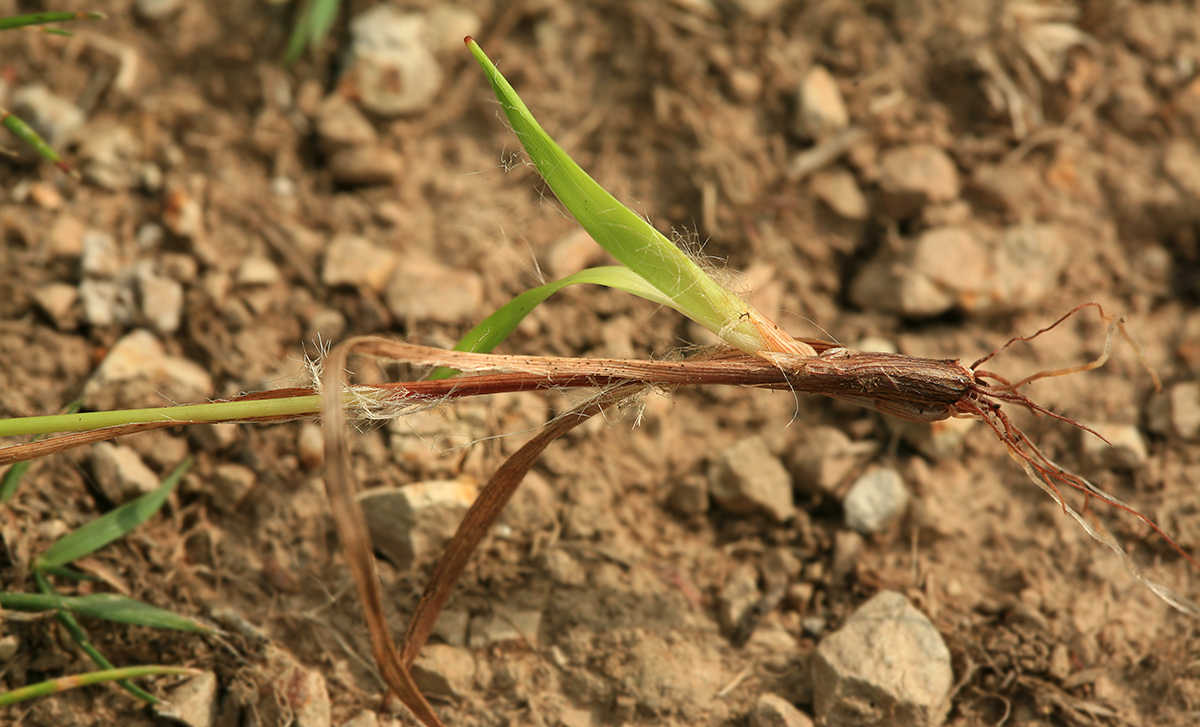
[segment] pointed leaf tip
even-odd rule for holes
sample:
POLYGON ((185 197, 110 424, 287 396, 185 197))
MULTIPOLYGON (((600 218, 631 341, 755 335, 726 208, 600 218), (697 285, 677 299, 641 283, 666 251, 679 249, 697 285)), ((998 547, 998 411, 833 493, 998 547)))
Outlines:
POLYGON ((464 44, 468 46, 468 47, 473 43, 474 43, 472 36, 468 35, 467 34, 464 38, 464 44))

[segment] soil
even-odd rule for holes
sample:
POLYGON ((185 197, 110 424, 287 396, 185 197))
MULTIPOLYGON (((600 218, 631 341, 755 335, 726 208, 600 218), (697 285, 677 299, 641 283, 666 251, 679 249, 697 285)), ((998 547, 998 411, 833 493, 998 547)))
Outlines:
MULTIPOLYGON (((480 21, 478 38, 549 132, 610 191, 729 270, 745 271, 750 298, 791 333, 847 342, 884 338, 904 353, 974 360, 1016 335, 1031 334, 1086 300, 1129 316, 1129 327, 1169 390, 1200 374, 1200 183, 1200 14, 1183 3, 847 2, 463 0, 480 21), (869 260, 904 250, 926 230, 952 225, 992 230, 1024 224, 1052 224, 1066 264, 1040 297, 985 306, 963 299, 936 315, 897 312, 850 292, 869 260), (867 202, 866 215, 844 215, 814 194, 815 175, 788 175, 794 159, 816 143, 796 129, 798 84, 815 64, 830 70, 863 137, 822 169, 848 171, 867 202), (909 206, 888 203, 880 161, 890 149, 921 144, 943 149, 962 183, 954 198, 909 206)), ((647 396, 641 416, 593 422, 552 446, 534 472, 532 489, 481 548, 452 599, 441 640, 462 641, 469 619, 475 674, 435 705, 448 725, 745 724, 760 694, 776 693, 812 714, 807 660, 817 643, 874 593, 902 591, 938 627, 954 659, 951 725, 1193 725, 1200 715, 1200 633, 1194 620, 1159 601, 1027 479, 987 428, 975 425, 947 457, 924 456, 877 412, 827 400, 739 388, 647 396), (676 488, 700 489, 717 452, 757 434, 785 463, 818 425, 839 428, 865 453, 829 493, 797 495, 798 515, 784 523, 702 507, 671 507, 676 488), (734 647, 717 611, 727 582, 783 552, 791 557, 789 598, 765 617, 747 646, 734 647), (880 534, 859 538, 845 530, 839 496, 858 473, 883 463, 899 470, 914 494, 906 516, 880 534), (522 639, 489 638, 486 623, 536 624, 522 639)), ((322 336, 376 333, 444 346, 547 271, 603 261, 518 153, 480 70, 460 45, 437 56, 446 76, 432 106, 400 118, 368 117, 379 144, 402 165, 391 184, 338 184, 313 122, 327 98, 354 93, 338 80, 349 20, 373 4, 347 1, 326 45, 288 70, 279 61, 293 19, 291 3, 196 1, 158 22, 139 18, 131 0, 0 2, 0 15, 46 9, 103 10, 109 20, 75 27, 75 39, 20 32, 2 36, 0 87, 40 82, 87 113, 65 156, 100 160, 82 185, 36 160, 0 160, 0 416, 54 413, 77 396, 107 351, 131 329, 149 327, 144 312, 100 326, 76 302, 54 315, 35 295, 51 283, 82 283, 77 237, 83 229, 111 234, 124 266, 143 261, 184 287, 182 325, 157 334, 168 350, 207 369, 217 397, 303 382, 303 362, 322 336), (406 261, 459 271, 482 283, 482 300, 460 315, 396 315, 381 289, 323 283, 324 249, 337 234, 357 234, 406 261), (116 133, 127 145, 107 158, 86 147, 116 133)), ((90 637, 115 664, 167 663, 217 672, 220 725, 287 724, 307 669, 325 676, 335 725, 378 707, 385 723, 415 724, 402 708, 384 707, 356 595, 325 509, 320 467, 303 450, 303 423, 150 433, 128 441, 160 475, 191 451, 199 460, 161 515, 81 565, 103 581, 78 587, 120 592, 222 625, 228 636, 209 638, 89 620, 90 637), (231 463, 252 470, 254 485, 237 503, 218 484, 231 463)), ((1045 417, 1020 419, 1049 456, 1088 475, 1200 552, 1200 448, 1167 423, 1150 377, 1123 344, 1104 368, 1036 383, 1030 394, 1057 413, 1084 422, 1136 426, 1148 453, 1125 467, 1086 460, 1079 430, 1045 417)), ((401 443, 408 429, 381 426, 355 440, 362 488, 487 474, 569 398, 531 394, 454 406, 439 421, 474 444, 437 451, 401 443)), ((712 341, 673 312, 607 289, 568 289, 537 309, 499 351, 551 355, 658 357, 712 341)), ((96 487, 86 449, 39 461, 0 518, 0 589, 30 591, 29 560, 54 539, 115 505, 96 487)), ((162 720, 116 687, 79 689, 10 708, 0 720, 20 725, 152 725, 162 720)), ((0 635, 16 636, 17 653, 0 667, 1 690, 92 668, 51 619, 0 619, 0 635)), ((1105 328, 1087 311, 1044 337, 1004 352, 993 368, 1007 376, 1086 362, 1103 351, 1105 328)), ((1200 598, 1197 574, 1135 517, 1096 506, 1092 511, 1169 585, 1200 598)), ((380 567, 398 635, 432 564, 380 567)), ((162 696, 173 684, 162 678, 147 687, 162 696)))

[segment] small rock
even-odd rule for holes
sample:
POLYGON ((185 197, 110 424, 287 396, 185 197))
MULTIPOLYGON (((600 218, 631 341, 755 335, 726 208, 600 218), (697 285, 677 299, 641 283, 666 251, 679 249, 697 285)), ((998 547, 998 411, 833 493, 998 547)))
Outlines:
POLYGON ((385 296, 388 309, 399 321, 417 320, 447 323, 456 323, 476 316, 483 302, 483 282, 479 275, 464 270, 448 268, 432 260, 408 254, 402 264, 398 266, 388 285, 385 296))
POLYGON ((801 630, 807 635, 814 638, 819 638, 824 632, 827 626, 827 621, 823 618, 814 616, 806 617, 801 620, 801 630))
POLYGON ((321 426, 313 422, 305 422, 300 425, 297 447, 298 456, 301 463, 307 470, 315 470, 322 466, 324 461, 324 441, 321 426))
POLYGON ((543 564, 547 573, 555 583, 565 586, 583 586, 587 580, 585 571, 577 559, 568 552, 560 548, 554 548, 545 553, 543 557, 543 564))
POLYGON ((340 82, 343 88, 348 88, 367 111, 386 117, 421 112, 430 106, 442 83, 443 71, 425 43, 427 28, 425 18, 418 14, 405 14, 386 4, 373 7, 350 21, 351 45, 345 66, 347 70, 340 82))
POLYGON ((321 105, 316 121, 317 130, 321 146, 328 154, 345 148, 376 144, 378 137, 376 131, 368 119, 351 103, 344 96, 335 93, 329 96, 321 105))
POLYGON ((1139 80, 1127 80, 1115 85, 1108 98, 1106 109, 1115 126, 1126 135, 1138 135, 1147 129, 1147 125, 1158 109, 1158 103, 1145 84, 1139 80))
POLYGON ((1052 225, 1029 225, 1014 225, 1003 231, 996 247, 991 253, 991 278, 984 294, 974 299, 967 297, 963 304, 965 310, 992 311, 996 310, 1017 311, 1030 308, 1051 293, 1060 289, 1059 280, 1070 257, 1070 247, 1059 229, 1052 225))
POLYGON ((802 80, 799 88, 796 130, 804 138, 822 140, 843 129, 849 124, 849 114, 836 81, 824 66, 816 65, 811 68, 802 80))
POLYGON ((940 725, 945 719, 949 706, 946 698, 954 680, 949 651, 933 624, 901 594, 885 590, 864 604, 838 631, 822 640, 813 656, 814 706, 818 721, 849 727, 863 727, 887 724, 896 727, 924 727, 940 725))
POLYGON ((547 268, 555 278, 562 278, 599 263, 605 257, 605 252, 584 229, 578 229, 553 244, 546 257, 547 268))
POLYGON ((863 534, 875 534, 883 531, 897 518, 902 515, 909 501, 909 493, 900 474, 891 468, 878 468, 859 477, 850 488, 843 502, 845 520, 848 527, 863 534))
POLYGON ((771 16, 784 5, 785 0, 734 0, 733 5, 744 15, 753 20, 762 20, 771 16))
POLYGON ((455 532, 461 519, 478 494, 478 483, 468 477, 456 480, 423 482, 401 487, 383 487, 365 491, 359 495, 375 547, 401 571, 408 571, 437 558, 455 532))
POLYGON ((758 569, 749 563, 740 563, 729 575, 719 594, 718 605, 718 616, 723 630, 727 633, 733 632, 746 611, 757 603, 761 596, 758 584, 758 569))
POLYGON ((46 86, 40 83, 33 83, 20 88, 11 95, 11 111, 40 134, 50 147, 60 150, 85 123, 85 114, 77 105, 53 94, 46 86))
POLYGON ((676 512, 683 515, 701 515, 709 509, 709 491, 707 482, 705 478, 696 476, 687 476, 675 484, 667 500, 667 505, 676 512))
MULTIPOLYGON (((162 241, 165 235, 163 228, 155 223, 146 223, 139 226, 135 234, 135 240, 139 251, 145 252, 149 252, 158 248, 162 241)), ((190 256, 179 253, 166 253, 177 258, 182 258, 191 260, 190 256)), ((191 276, 194 277, 194 271, 191 276)))
POLYGON ((903 440, 923 455, 934 461, 939 461, 956 455, 960 452, 967 433, 973 428, 978 420, 963 418, 950 418, 933 422, 912 422, 885 416, 885 421, 889 429, 900 436, 903 440))
POLYGON ((90 459, 92 470, 98 487, 110 501, 118 505, 123 504, 155 489, 159 484, 158 477, 144 463, 134 450, 124 445, 116 445, 109 442, 100 442, 94 445, 90 459))
POLYGON ((440 639, 447 644, 460 647, 466 646, 470 615, 467 610, 448 609, 442 611, 437 620, 431 635, 440 639))
POLYGON ((220 508, 227 512, 235 512, 242 501, 254 486, 257 479, 255 472, 249 468, 235 463, 222 463, 216 467, 215 475, 212 481, 213 491, 213 499, 220 508))
POLYGON ((800 711, 791 703, 785 699, 775 694, 767 693, 760 696, 753 711, 750 716, 750 723, 752 727, 812 727, 813 723, 810 717, 800 711))
POLYGON ((378 715, 372 710, 362 710, 348 721, 342 724, 341 727, 379 727, 378 715))
POLYGON ((169 334, 178 330, 182 320, 184 293, 182 285, 176 280, 147 271, 139 274, 137 282, 142 316, 156 331, 162 334, 169 334))
POLYGON ((319 671, 308 670, 293 678, 286 693, 294 715, 294 727, 329 727, 331 723, 331 704, 325 679, 319 671))
POLYGON ((138 185, 140 177, 140 143, 127 127, 119 125, 106 125, 99 128, 89 127, 76 154, 80 164, 81 171, 86 180, 110 191, 126 190, 138 185))
POLYGON ((181 4, 180 0, 137 0, 135 7, 138 15, 146 20, 155 21, 164 19, 178 10, 181 4))
POLYGON ((753 436, 742 440, 718 454, 709 472, 710 493, 714 500, 726 510, 739 514, 748 514, 763 510, 779 523, 794 516, 791 478, 783 465, 771 452, 761 437, 753 436))
POLYGON ((314 313, 308 322, 305 334, 305 340, 323 342, 334 341, 340 338, 346 330, 347 322, 345 317, 341 312, 331 308, 322 308, 314 313))
POLYGON ((842 168, 836 168, 815 173, 810 180, 810 187, 815 197, 823 202, 837 215, 847 220, 858 221, 865 220, 869 213, 869 204, 859 188, 852 173, 842 168))
POLYGON ((109 326, 119 322, 124 323, 132 319, 132 315, 119 299, 121 291, 119 286, 112 281, 91 279, 85 279, 79 284, 78 291, 84 320, 94 326, 109 326))
POLYGON ((154 706, 155 714, 190 727, 211 727, 216 709, 217 679, 214 672, 206 671, 172 689, 165 702, 154 706))
MULTIPOLYGON (((840 530, 835 534, 834 543, 834 548, 829 577, 831 582, 836 586, 840 586, 856 568, 858 558, 862 552, 863 540, 858 532, 847 530, 840 530)), ((811 580, 818 580, 816 577, 811 580)))
POLYGON ((1095 466, 1115 470, 1134 471, 1143 467, 1148 460, 1148 453, 1144 440, 1136 426, 1107 423, 1089 423, 1090 427, 1110 442, 1112 446, 1087 431, 1080 431, 1082 452, 1085 458, 1095 466))
POLYGON ((89 230, 83 235, 82 244, 81 271, 84 275, 100 278, 110 278, 116 275, 121 269, 121 262, 115 239, 109 234, 95 230, 89 230))
POLYGON ((245 258, 240 264, 236 272, 235 279, 238 285, 248 286, 261 285, 271 285, 281 280, 282 276, 277 266, 269 259, 262 256, 252 255, 245 258))
POLYGON ((11 660, 16 654, 19 649, 20 643, 18 637, 12 634, 8 634, 0 638, 0 664, 4 664, 11 660))
POLYGON ((920 144, 889 149, 880 158, 879 185, 884 206, 889 215, 897 219, 907 218, 927 205, 948 202, 958 197, 960 188, 957 168, 948 155, 938 147, 926 144, 920 144))
POLYGON ((1200 437, 1200 382, 1188 381, 1173 385, 1168 393, 1167 399, 1169 403, 1169 421, 1172 429, 1178 437, 1188 440, 1194 440, 1200 437))
POLYGON ((212 378, 203 368, 184 358, 167 355, 161 343, 148 330, 138 329, 118 340, 84 387, 85 404, 89 409, 98 410, 162 405, 163 400, 181 403, 208 400, 213 394, 212 378))
POLYGON ((186 429, 188 438, 198 449, 208 452, 218 452, 229 448, 238 440, 240 429, 238 424, 233 422, 215 423, 207 422, 190 426, 186 429))
POLYGON ((366 238, 357 235, 340 233, 332 239, 325 254, 322 269, 322 282, 329 286, 345 285, 366 287, 377 292, 383 291, 396 265, 396 255, 391 251, 376 245, 366 238))
POLYGON ((838 488, 858 463, 863 453, 844 433, 834 427, 818 426, 803 432, 798 443, 788 454, 788 461, 798 490, 815 495, 833 496, 838 488))
POLYGON ((513 611, 497 610, 492 613, 477 616, 471 619, 470 623, 468 644, 473 649, 482 649, 494 644, 509 642, 518 642, 526 644, 536 650, 543 613, 539 610, 519 610, 513 611))
POLYGON ((454 3, 440 2, 431 7, 427 15, 427 41, 432 50, 439 53, 454 52, 461 52, 464 36, 477 36, 482 26, 479 16, 475 12, 454 3))
POLYGON ((76 304, 80 298, 80 292, 76 287, 65 283, 50 283, 36 288, 32 295, 35 303, 54 323, 59 330, 72 330, 78 325, 78 315, 76 309, 76 304))
POLYGON ((46 238, 47 250, 51 257, 58 259, 78 257, 82 255, 84 235, 88 232, 85 224, 76 218, 65 215, 58 215, 46 238))
POLYGON ((333 154, 328 161, 327 165, 334 182, 338 184, 350 186, 365 186, 391 184, 395 182, 403 169, 403 158, 393 150, 383 146, 373 145, 340 150, 333 154))
POLYGON ((426 697, 438 699, 455 699, 463 697, 472 690, 476 672, 476 661, 470 650, 445 644, 426 644, 412 666, 412 675, 417 685, 426 697))

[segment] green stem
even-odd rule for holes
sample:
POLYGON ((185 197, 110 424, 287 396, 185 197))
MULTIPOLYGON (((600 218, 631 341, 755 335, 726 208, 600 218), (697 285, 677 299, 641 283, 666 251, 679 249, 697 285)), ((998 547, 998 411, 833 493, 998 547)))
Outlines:
POLYGON ((107 682, 159 675, 195 675, 202 673, 195 669, 152 665, 121 668, 93 672, 51 680, 0 694, 0 707, 6 706, 37 697, 50 695, 70 689, 107 682))

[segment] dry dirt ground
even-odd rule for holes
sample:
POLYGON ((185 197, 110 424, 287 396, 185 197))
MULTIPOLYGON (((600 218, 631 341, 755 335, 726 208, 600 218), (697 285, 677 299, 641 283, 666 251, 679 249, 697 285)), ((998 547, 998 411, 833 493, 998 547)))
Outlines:
MULTIPOLYGON (((1200 368, 1200 14, 1185 3, 815 0, 811 2, 463 0, 479 20, 478 37, 546 127, 600 182, 663 229, 700 242, 717 264, 746 273, 753 301, 797 335, 889 341, 905 353, 973 359, 1091 299, 1129 317, 1131 329, 1177 402, 1163 400, 1126 346, 1102 369, 1035 384, 1032 395, 1059 414, 1086 422, 1133 426, 1147 452, 1124 461, 1086 458, 1078 430, 1047 418, 1021 420, 1047 453, 1128 501, 1200 553, 1200 453, 1188 399, 1200 368), (981 240, 1021 225, 1049 231, 1047 244, 1011 247, 1008 285, 978 291, 956 278, 988 273, 993 247, 933 249, 932 308, 856 282, 915 284, 910 251, 927 230, 968 229, 981 240), (829 137, 797 129, 798 85, 816 64, 830 71, 861 134, 824 164, 797 169, 797 157, 829 137), (888 152, 912 147, 945 152, 952 177, 909 197, 888 188, 888 152)), ((886 588, 902 592, 936 624, 954 659, 951 725, 1192 725, 1200 719, 1200 635, 1195 621, 1157 600, 1026 479, 988 429, 977 425, 938 458, 923 454, 877 413, 818 398, 727 388, 648 397, 642 420, 596 421, 554 445, 533 472, 536 483, 476 556, 452 600, 444 639, 461 641, 470 619, 475 672, 435 705, 450 725, 745 724, 758 696, 771 691, 812 712, 807 655, 866 599, 886 588), (793 470, 829 455, 803 446, 813 428, 832 426, 856 443, 854 465, 825 492, 797 495, 798 514, 786 523, 669 502, 676 489, 700 491, 716 452, 756 434, 793 470), (782 551, 792 557, 790 596, 765 618, 748 645, 735 649, 718 615, 722 591, 782 551), (839 497, 857 473, 883 463, 897 468, 914 494, 906 515, 878 535, 860 538, 845 531, 839 497), (489 638, 486 623, 538 624, 524 639, 489 638)), ((446 346, 499 304, 547 277, 601 261, 517 151, 478 67, 457 43, 437 54, 445 77, 431 106, 395 119, 369 115, 370 155, 394 165, 394 179, 368 184, 337 182, 317 120, 324 105, 355 94, 338 76, 350 18, 374 3, 348 2, 325 49, 286 70, 279 61, 294 10, 288 3, 192 1, 158 22, 137 17, 131 0, 61 1, 53 9, 106 11, 109 21, 77 26, 76 39, 15 32, 0 39, 0 88, 40 82, 87 113, 65 152, 89 177, 79 185, 43 163, 0 160, 0 416, 52 413, 76 397, 115 341, 141 327, 212 375, 214 397, 299 382, 316 339, 372 332, 446 346), (98 231, 114 239, 116 268, 88 271, 117 285, 137 267, 183 287, 182 317, 177 327, 117 295, 111 323, 70 294, 85 281, 80 240, 98 231), (326 250, 343 234, 358 235, 433 285, 407 304, 371 275, 356 285, 326 283, 326 250)), ((160 474, 191 452, 199 462, 159 517, 85 564, 119 591, 232 629, 222 640, 88 621, 93 639, 115 664, 168 663, 216 671, 221 725, 282 724, 305 668, 324 674, 337 725, 381 703, 359 607, 324 508, 321 472, 298 424, 144 434, 128 442, 160 474)), ((568 399, 530 395, 448 409, 438 425, 477 443, 437 454, 400 428, 377 427, 355 440, 362 487, 486 474, 568 399)), ((675 313, 606 289, 570 289, 540 307, 500 350, 554 355, 658 357, 707 340, 675 313)), ((29 591, 28 560, 57 536, 111 509, 82 450, 38 462, 15 500, 0 513, 0 589, 29 591)), ((142 725, 158 719, 122 691, 89 687, 7 710, 0 722, 25 725, 142 725)), ((0 690, 91 668, 50 620, 0 620, 18 648, 0 667, 0 690)), ((994 367, 1009 376, 1086 361, 1103 350, 1105 328, 1088 312, 1040 340, 1005 353, 994 367)), ((1093 511, 1167 584, 1200 598, 1197 574, 1136 518, 1097 507, 1093 511)), ((414 570, 380 566, 398 634, 428 574, 429 562, 414 570)), ((0 0, 0 15, 53 8, 46 3, 0 0)), ((397 6, 426 11, 437 3, 415 0, 397 6)), ((149 384, 143 402, 164 401, 149 384)))

